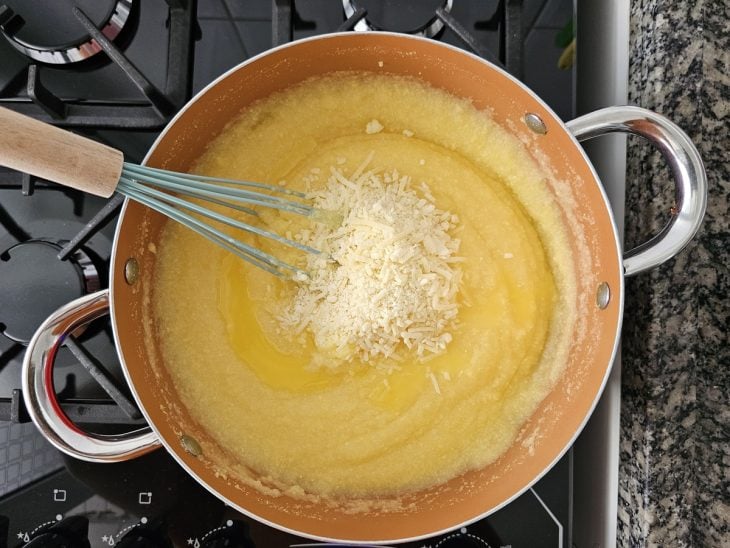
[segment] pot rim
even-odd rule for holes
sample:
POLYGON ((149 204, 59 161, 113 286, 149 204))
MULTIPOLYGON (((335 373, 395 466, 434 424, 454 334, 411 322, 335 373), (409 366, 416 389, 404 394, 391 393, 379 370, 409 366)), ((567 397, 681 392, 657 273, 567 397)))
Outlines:
MULTIPOLYGON (((284 526, 264 518, 240 506, 211 487, 179 456, 177 451, 160 433, 140 399, 126 364, 119 339, 116 317, 114 292, 118 242, 130 198, 125 198, 115 230, 111 256, 109 287, 110 314, 113 337, 125 379, 136 402, 146 421, 165 449, 184 470, 209 492, 232 508, 261 523, 289 534, 323 542, 333 542, 367 546, 418 541, 438 536, 475 523, 503 508, 530 489, 557 463, 574 443, 593 413, 603 393, 618 351, 624 310, 624 266, 619 262, 618 317, 611 355, 599 388, 585 416, 571 438, 548 465, 521 488, 501 503, 470 519, 443 529, 412 537, 376 540, 343 539, 315 535, 284 526)), ((555 118, 560 127, 570 138, 588 167, 599 190, 607 211, 618 257, 622 257, 623 252, 614 216, 606 193, 595 169, 577 140, 559 116, 530 88, 502 68, 470 52, 453 45, 423 37, 387 31, 366 31, 370 35, 388 36, 405 40, 421 41, 466 55, 496 71, 516 84, 555 118)), ((274 47, 245 60, 221 74, 195 94, 172 118, 151 145, 142 162, 144 166, 159 144, 166 136, 170 129, 185 112, 212 88, 233 73, 272 53, 317 40, 340 39, 355 36, 361 37, 365 34, 343 31, 304 38, 274 47)))

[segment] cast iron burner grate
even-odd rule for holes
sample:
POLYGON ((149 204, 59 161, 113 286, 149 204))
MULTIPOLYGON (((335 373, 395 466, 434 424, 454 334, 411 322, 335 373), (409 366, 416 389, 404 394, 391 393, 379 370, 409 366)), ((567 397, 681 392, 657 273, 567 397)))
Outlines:
MULTIPOLYGON (((497 31, 499 36, 499 46, 496 54, 479 41, 452 13, 452 7, 460 0, 342 0, 345 14, 348 18, 338 30, 352 30, 357 31, 382 30, 412 34, 428 37, 440 38, 446 29, 452 31, 466 48, 483 58, 505 69, 518 79, 523 77, 523 29, 522 24, 523 0, 499 0, 495 11, 488 20, 475 22, 474 28, 497 31)), ((282 24, 279 36, 291 36, 291 29, 282 24)), ((293 0, 282 0, 281 4, 290 5, 293 0)))
POLYGON ((7 4, 0 4, 0 52, 4 61, 0 73, 0 105, 41 120, 67 126, 105 128, 150 129, 161 128, 189 98, 191 93, 193 52, 196 29, 196 0, 146 0, 166 4, 168 12, 167 25, 167 71, 162 88, 156 86, 121 49, 134 38, 135 24, 124 24, 139 17, 138 11, 142 9, 141 0, 119 0, 106 11, 93 2, 81 7, 69 3, 47 2, 34 3, 32 15, 27 2, 16 2, 18 14, 7 4), (87 88, 102 87, 102 81, 88 78, 89 74, 101 70, 101 65, 110 61, 118 68, 123 83, 137 89, 137 95, 119 99, 101 93, 97 96, 87 88), (52 32, 52 42, 36 29, 35 15, 46 10, 50 18, 55 15, 68 30, 52 32), (57 82, 61 70, 68 72, 64 85, 55 90, 44 84, 45 77, 57 82), (83 77, 84 86, 76 80, 83 77))

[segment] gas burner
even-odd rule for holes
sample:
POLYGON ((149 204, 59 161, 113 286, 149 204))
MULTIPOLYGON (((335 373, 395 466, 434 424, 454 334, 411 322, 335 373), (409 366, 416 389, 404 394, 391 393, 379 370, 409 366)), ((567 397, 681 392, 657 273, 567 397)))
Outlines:
POLYGON ((343 5, 346 17, 350 18, 360 9, 366 10, 367 14, 354 25, 354 31, 381 30, 399 32, 428 37, 434 37, 444 29, 444 22, 436 13, 439 8, 448 13, 452 9, 453 0, 343 0, 343 5))
POLYGON ((0 254, 0 279, 4 280, 0 287, 0 329, 5 336, 16 342, 27 344, 38 326, 57 308, 84 294, 98 290, 100 285, 98 272, 91 260, 83 251, 77 250, 69 260, 63 261, 57 257, 66 242, 41 239, 27 241, 13 246, 0 254))
POLYGON ((100 52, 102 48, 87 32, 76 14, 76 10, 82 11, 109 40, 114 40, 119 34, 128 20, 135 0, 36 0, 32 3, 25 0, 6 0, 0 6, 0 28, 2 33, 15 48, 32 59, 40 62, 57 65, 73 63, 87 59, 100 52))

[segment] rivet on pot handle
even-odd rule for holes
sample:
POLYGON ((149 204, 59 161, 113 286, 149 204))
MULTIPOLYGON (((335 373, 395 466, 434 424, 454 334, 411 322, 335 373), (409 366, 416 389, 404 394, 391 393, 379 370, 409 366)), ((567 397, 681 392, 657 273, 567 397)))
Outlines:
POLYGON ((648 241, 626 252, 623 260, 625 275, 630 276, 662 264, 680 252, 691 240, 698 230, 706 210, 707 198, 707 178, 699 153, 687 135, 675 124, 663 116, 646 109, 630 106, 619 106, 605 108, 582 116, 567 123, 567 127, 580 142, 612 132, 630 133, 644 137, 660 151, 669 165, 675 182, 676 202, 677 211, 661 231, 648 241))
POLYGON ((39 327, 28 346, 23 364, 22 387, 26 407, 33 421, 46 438, 59 450, 73 457, 90 462, 115 462, 135 458, 160 446, 159 440, 149 427, 118 435, 105 435, 83 432, 66 417, 57 401, 53 386, 53 366, 57 352, 66 337, 80 326, 109 313, 109 292, 106 290, 84 296, 58 309, 39 327))

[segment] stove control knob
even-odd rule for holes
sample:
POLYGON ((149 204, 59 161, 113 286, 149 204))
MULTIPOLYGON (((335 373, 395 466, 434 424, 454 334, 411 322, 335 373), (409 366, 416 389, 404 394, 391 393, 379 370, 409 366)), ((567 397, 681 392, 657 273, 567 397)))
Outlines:
POLYGON ((88 533, 88 519, 81 516, 71 516, 53 524, 43 527, 36 532, 33 537, 25 546, 25 548, 90 548, 90 544, 87 537, 88 533))
POLYGON ((447 537, 436 544, 436 548, 491 548, 491 545, 479 538, 471 535, 459 534, 447 537))
POLYGON ((167 535, 167 524, 162 520, 156 519, 148 522, 144 517, 141 522, 135 526, 123 536, 116 546, 118 548, 172 548, 173 544, 167 535))
POLYGON ((228 520, 224 526, 215 529, 207 534, 201 544, 201 548, 255 548, 255 545, 249 536, 248 527, 245 522, 238 520, 228 520))

